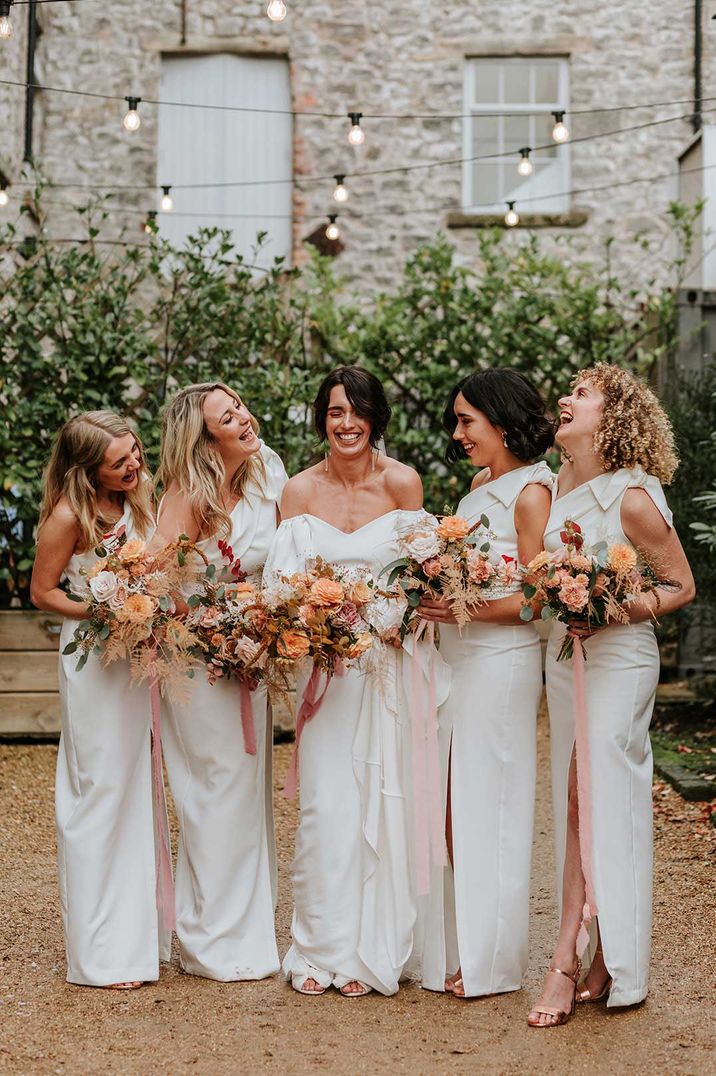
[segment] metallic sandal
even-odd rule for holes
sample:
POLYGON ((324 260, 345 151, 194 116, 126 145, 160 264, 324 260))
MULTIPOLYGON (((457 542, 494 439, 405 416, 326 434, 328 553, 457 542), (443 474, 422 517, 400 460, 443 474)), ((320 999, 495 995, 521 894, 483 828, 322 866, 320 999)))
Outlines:
POLYGON ((566 977, 573 983, 574 989, 571 1006, 569 1012, 549 1006, 535 1006, 531 1009, 527 1019, 528 1026, 535 1028, 548 1028, 560 1026, 566 1024, 575 1011, 578 980, 582 964, 578 961, 576 970, 572 975, 559 968, 549 968, 547 974, 558 974, 566 977), (534 1023, 530 1021, 529 1017, 532 1013, 549 1015, 554 1018, 554 1023, 544 1024, 534 1023))

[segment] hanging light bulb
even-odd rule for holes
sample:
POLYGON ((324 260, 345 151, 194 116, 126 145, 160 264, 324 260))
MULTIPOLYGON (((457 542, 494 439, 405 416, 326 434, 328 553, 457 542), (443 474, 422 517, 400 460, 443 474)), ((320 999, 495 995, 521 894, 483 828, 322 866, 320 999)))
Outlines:
POLYGON ((4 181, 0 185, 0 207, 4 208, 9 202, 9 196, 7 192, 7 185, 4 181))
POLYGON ((559 143, 565 143, 569 138, 569 131, 564 122, 565 111, 554 111, 552 114, 555 120, 555 123, 552 132, 552 136, 553 140, 559 143))
POLYGON ((149 235, 155 234, 158 232, 157 217, 157 211, 151 210, 147 213, 147 218, 144 225, 144 232, 149 235))
POLYGON ((326 238, 332 241, 337 241, 340 237, 340 231, 336 223, 337 214, 329 214, 329 223, 325 231, 326 238))
POLYGON ((520 148, 521 159, 517 166, 517 171, 519 175, 525 177, 530 176, 533 172, 533 165, 529 157, 531 150, 529 147, 520 148))
POLYGON ((345 203, 348 199, 349 193, 344 183, 345 175, 338 174, 334 176, 336 182, 336 186, 333 193, 333 198, 338 203, 345 203))
POLYGON ((517 225, 520 219, 518 214, 514 208, 514 201, 509 201, 507 204, 508 208, 504 218, 505 225, 509 227, 513 227, 517 225))
POLYGON ((287 9, 283 0, 270 0, 267 7, 266 12, 269 19, 274 22, 280 22, 284 20, 287 14, 287 9))
POLYGON ((123 126, 127 131, 132 132, 138 130, 141 124, 141 119, 136 108, 142 99, 139 97, 126 96, 125 99, 128 104, 128 110, 123 120, 123 126))
POLYGON ((13 35, 13 27, 10 18, 10 9, 14 0, 0 0, 0 39, 10 39, 13 35))
POLYGON ((354 146, 359 146, 363 144, 365 140, 365 134, 363 130, 360 126, 360 120, 362 117, 362 113, 356 112, 352 112, 348 114, 351 123, 351 127, 348 136, 349 143, 354 146))
POLYGON ((163 212, 171 212, 173 208, 173 201, 170 195, 171 186, 167 185, 163 185, 162 188, 163 194, 160 205, 163 212))

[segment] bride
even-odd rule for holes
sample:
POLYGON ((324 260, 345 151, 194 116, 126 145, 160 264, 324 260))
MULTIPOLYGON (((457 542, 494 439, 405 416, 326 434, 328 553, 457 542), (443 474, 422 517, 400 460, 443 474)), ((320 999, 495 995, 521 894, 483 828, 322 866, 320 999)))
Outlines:
MULTIPOLYGON (((394 994, 411 949, 415 910, 411 889, 407 813, 402 774, 403 750, 397 683, 400 655, 390 647, 378 677, 354 668, 331 681, 320 709, 306 725, 299 744, 300 814, 293 874, 294 902, 291 946, 282 967, 297 992, 319 996, 332 984, 346 997, 362 996, 374 989, 386 995, 394 994)), ((315 556, 343 568, 366 568, 376 574, 397 555, 397 528, 419 513, 422 503, 422 484, 416 471, 376 451, 391 414, 381 383, 368 371, 350 366, 336 369, 323 380, 314 403, 315 430, 328 445, 325 460, 288 480, 280 506, 282 519, 266 564, 264 579, 269 589, 276 577, 299 571, 315 556)), ((299 699, 308 678, 299 679, 299 699)))

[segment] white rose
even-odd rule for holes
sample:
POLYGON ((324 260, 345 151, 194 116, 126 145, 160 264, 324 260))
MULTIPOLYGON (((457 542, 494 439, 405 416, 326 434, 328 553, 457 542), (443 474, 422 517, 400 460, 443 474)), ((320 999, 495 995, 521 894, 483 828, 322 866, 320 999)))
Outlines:
POLYGON ((98 602, 107 602, 114 596, 120 585, 120 581, 115 573, 111 571, 101 571, 89 581, 89 586, 93 596, 98 602))
POLYGON ((442 550, 441 542, 434 529, 426 529, 415 532, 404 540, 404 548, 408 555, 421 563, 440 554, 442 550))
POLYGON ((245 636, 239 639, 236 644, 235 651, 236 656, 240 659, 243 664, 247 664, 255 658, 260 648, 260 643, 245 636))
POLYGON ((383 597, 377 597, 371 600, 363 611, 364 618, 369 624, 381 637, 396 632, 400 627, 408 603, 402 591, 394 599, 383 597))

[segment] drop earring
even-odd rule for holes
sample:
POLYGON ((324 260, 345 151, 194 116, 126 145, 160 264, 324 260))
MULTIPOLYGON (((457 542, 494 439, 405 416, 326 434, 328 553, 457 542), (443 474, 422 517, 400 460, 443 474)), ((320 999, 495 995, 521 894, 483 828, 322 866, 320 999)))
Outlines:
POLYGON ((504 447, 507 447, 507 435, 506 430, 504 433, 503 431, 502 442, 504 447))
POLYGON ((330 451, 326 450, 324 457, 324 471, 327 473, 329 470, 329 461, 330 451))
POLYGON ((378 455, 377 449, 373 448, 371 450, 372 463, 371 468, 372 472, 375 472, 377 455, 378 455))

